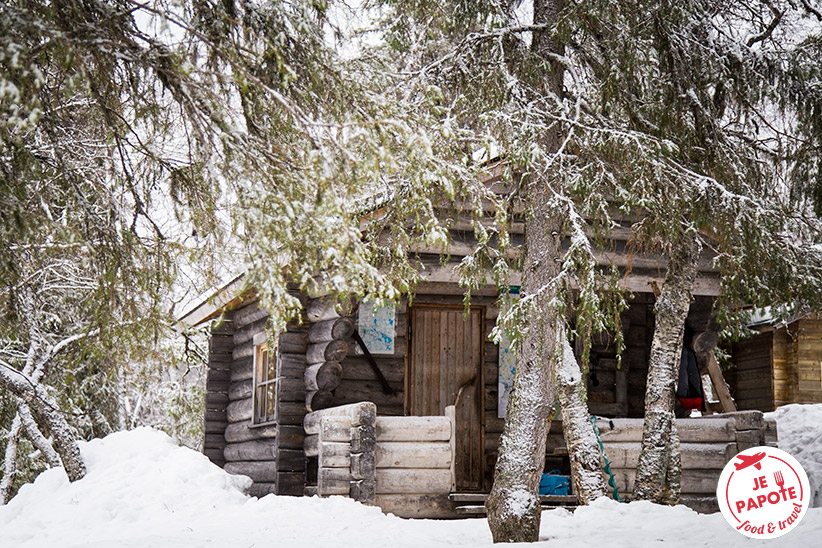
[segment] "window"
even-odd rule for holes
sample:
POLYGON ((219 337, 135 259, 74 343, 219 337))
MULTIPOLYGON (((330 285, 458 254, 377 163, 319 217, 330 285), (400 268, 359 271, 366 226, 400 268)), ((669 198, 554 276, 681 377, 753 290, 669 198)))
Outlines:
POLYGON ((276 342, 270 348, 264 333, 254 337, 253 387, 252 404, 253 411, 252 424, 256 425, 267 424, 276 421, 278 376, 279 370, 279 355, 276 342))

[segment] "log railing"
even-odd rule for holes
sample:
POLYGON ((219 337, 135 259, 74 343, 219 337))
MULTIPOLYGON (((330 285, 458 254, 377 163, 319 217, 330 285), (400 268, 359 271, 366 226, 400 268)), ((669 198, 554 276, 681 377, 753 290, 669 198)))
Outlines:
MULTIPOLYGON (((776 444, 776 426, 774 421, 765 420, 760 411, 743 411, 697 418, 677 419, 676 426, 680 440, 682 472, 681 479, 681 497, 682 503, 698 511, 712 512, 717 510, 715 494, 717 482, 725 464, 741 451, 755 446, 776 444)), ((631 494, 633 487, 642 438, 643 419, 598 419, 597 424, 620 494, 631 494)))
POLYGON ((305 416, 304 427, 307 434, 304 445, 306 457, 317 457, 317 480, 316 493, 320 496, 345 495, 368 504, 395 506, 398 500, 448 494, 454 487, 454 414, 452 408, 446 408, 446 416, 406 417, 376 417, 376 406, 368 401, 312 412, 305 416))

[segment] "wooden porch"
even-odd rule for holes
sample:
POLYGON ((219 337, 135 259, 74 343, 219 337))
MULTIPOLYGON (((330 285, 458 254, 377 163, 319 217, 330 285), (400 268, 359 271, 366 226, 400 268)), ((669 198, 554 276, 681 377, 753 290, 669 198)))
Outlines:
MULTIPOLYGON (((487 492, 465 492, 457 487, 455 434, 458 425, 453 406, 446 407, 445 416, 395 417, 377 417, 374 403, 363 402, 309 413, 305 419, 305 453, 309 458, 307 495, 344 495, 402 517, 439 518, 482 516, 487 492)), ((717 481, 724 465, 739 452, 751 447, 777 443, 776 422, 766 421, 760 411, 745 411, 677 420, 682 456, 682 503, 700 512, 717 512, 715 494, 717 481)), ((641 443, 643 419, 598 419, 597 424, 622 499, 630 499, 641 443)), ((541 496, 543 508, 573 508, 577 503, 576 496, 541 496)), ((554 459, 568 459, 563 448, 549 446, 546 456, 546 470, 557 467, 554 459)), ((561 430, 552 432, 551 437, 561 436, 561 430)))

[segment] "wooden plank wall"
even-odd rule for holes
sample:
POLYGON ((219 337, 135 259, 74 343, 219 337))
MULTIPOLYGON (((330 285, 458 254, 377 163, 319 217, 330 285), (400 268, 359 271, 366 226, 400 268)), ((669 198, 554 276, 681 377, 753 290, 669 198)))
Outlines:
POLYGON ((305 478, 305 458, 302 449, 303 438, 302 419, 305 414, 305 391, 303 377, 307 344, 307 329, 297 323, 289 324, 287 332, 280 336, 281 370, 279 393, 278 423, 257 428, 251 426, 252 409, 254 336, 265 331, 269 314, 255 300, 242 305, 231 313, 231 360, 224 412, 226 424, 223 437, 223 458, 225 471, 247 475, 254 481, 249 494, 260 496, 270 493, 302 495, 305 478))
POLYGON ((822 403, 822 320, 815 314, 793 322, 787 326, 763 332, 751 338, 733 344, 732 349, 734 368, 728 372, 728 380, 739 409, 756 409, 768 411, 789 403, 822 403))
POLYGON ((789 346, 791 346, 792 359, 795 354, 793 350, 793 340, 788 335, 787 329, 783 328, 772 331, 773 345, 773 376, 774 392, 773 399, 775 408, 784 405, 796 402, 797 373, 795 359, 788 360, 789 346))
POLYGON ((817 316, 802 318, 794 323, 789 331, 795 334, 795 353, 797 382, 796 395, 798 403, 822 403, 822 319, 817 316))
POLYGON ((774 340, 772 332, 765 332, 745 340, 732 344, 733 367, 728 371, 727 380, 738 410, 753 410, 770 411, 774 410, 774 371, 772 367, 774 352, 774 340))

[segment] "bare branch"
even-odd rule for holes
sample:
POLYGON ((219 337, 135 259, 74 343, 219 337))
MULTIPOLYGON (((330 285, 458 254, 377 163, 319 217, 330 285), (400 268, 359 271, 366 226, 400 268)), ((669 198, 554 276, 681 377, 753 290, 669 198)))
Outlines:
POLYGON ((784 15, 784 12, 779 10, 772 4, 768 2, 770 8, 774 15, 773 19, 765 30, 761 33, 750 38, 747 42, 747 46, 749 47, 770 37, 784 15))

